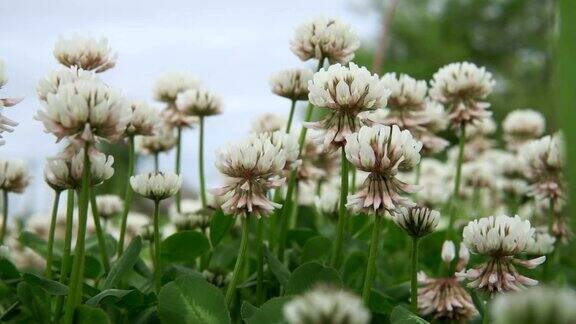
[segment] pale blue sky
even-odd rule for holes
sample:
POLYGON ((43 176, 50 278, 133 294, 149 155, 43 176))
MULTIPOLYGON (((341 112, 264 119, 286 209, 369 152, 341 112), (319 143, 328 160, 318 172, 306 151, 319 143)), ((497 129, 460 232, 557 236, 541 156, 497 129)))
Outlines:
MULTIPOLYGON (((267 81, 271 73, 286 68, 304 66, 302 62, 290 52, 288 43, 297 25, 307 18, 319 15, 339 17, 351 23, 364 42, 373 39, 376 27, 376 17, 354 12, 347 0, 237 1, 230 0, 194 1, 177 0, 133 1, 105 0, 94 1, 52 0, 1 1, 0 10, 3 14, 0 32, 2 43, 0 55, 7 65, 9 82, 0 92, 0 96, 26 96, 25 100, 16 107, 5 111, 6 115, 20 123, 15 132, 4 137, 8 143, 0 148, 0 156, 28 159, 34 180, 26 195, 14 199, 14 213, 21 213, 27 205, 34 212, 47 211, 52 196, 42 181, 43 159, 58 152, 53 136, 42 133, 42 124, 32 118, 40 105, 34 93, 39 78, 58 66, 52 54, 53 46, 58 37, 79 34, 108 38, 111 46, 119 55, 117 67, 100 75, 106 82, 121 89, 127 97, 152 101, 152 87, 156 77, 164 72, 175 71, 189 71, 197 75, 205 85, 223 97, 225 114, 207 120, 207 140, 206 149, 208 182, 212 187, 219 181, 213 162, 214 149, 247 134, 252 119, 265 111, 287 113, 289 102, 270 93, 267 81)), ((184 143, 184 162, 186 186, 196 187, 196 130, 186 132, 184 143)), ((173 156, 165 156, 160 163, 171 169, 173 156)))

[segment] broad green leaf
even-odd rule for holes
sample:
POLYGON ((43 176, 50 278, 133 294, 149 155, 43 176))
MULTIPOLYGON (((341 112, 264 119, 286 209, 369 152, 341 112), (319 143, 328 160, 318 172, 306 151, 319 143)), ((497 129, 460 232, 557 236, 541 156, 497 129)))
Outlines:
POLYGON ((366 270, 367 262, 367 258, 366 253, 359 251, 353 251, 346 259, 342 271, 343 280, 346 286, 354 289, 355 291, 359 292, 362 287, 366 270))
POLYGON ((247 322, 249 318, 253 316, 255 312, 259 311, 258 307, 255 306, 246 301, 243 301, 241 307, 241 316, 244 321, 247 322))
POLYGON ((219 289, 202 279, 192 276, 181 276, 174 281, 166 285, 162 288, 158 297, 158 309, 159 315, 163 323, 184 323, 188 324, 205 323, 215 324, 226 323, 230 323, 231 321, 223 295, 219 289))
POLYGON ((104 324, 111 323, 106 313, 102 309, 89 306, 85 305, 81 305, 76 308, 74 316, 74 323, 81 324, 93 324, 97 323, 100 324, 104 324))
POLYGON ((145 263, 142 259, 143 258, 138 258, 133 268, 134 268, 134 271, 143 277, 147 278, 151 278, 153 277, 153 273, 145 263))
POLYGON ((289 271, 276 257, 266 246, 264 250, 264 255, 269 266, 272 272, 282 286, 286 286, 288 282, 290 275, 289 271))
POLYGON ((21 302, 18 300, 8 307, 0 317, 0 321, 3 322, 8 322, 21 313, 21 308, 20 310, 21 302))
POLYGON ((246 322, 249 324, 258 324, 262 323, 271 324, 283 324, 287 322, 284 319, 282 311, 285 304, 290 301, 291 297, 276 297, 267 301, 258 309, 254 313, 246 322))
POLYGON ((50 295, 54 295, 59 296, 67 295, 68 291, 68 287, 64 285, 59 282, 49 279, 30 273, 23 273, 23 280, 32 286, 40 288, 50 295))
POLYGON ((369 308, 372 312, 376 313, 385 314, 389 314, 393 311, 394 307, 394 301, 388 296, 384 294, 373 289, 371 292, 369 304, 369 308))
POLYGON ((91 298, 86 301, 86 305, 96 307, 102 303, 104 304, 109 303, 114 303, 119 300, 133 291, 133 290, 112 289, 108 289, 101 292, 95 296, 91 298))
POLYGON ((46 294, 42 290, 31 285, 23 281, 18 284, 17 289, 17 296, 20 301, 24 307, 28 309, 33 318, 40 323, 50 316, 49 310, 46 304, 47 298, 46 294))
POLYGON ((99 256, 90 255, 86 255, 85 258, 84 276, 87 278, 94 279, 102 275, 104 270, 100 260, 99 256))
POLYGON ((161 242, 161 256, 163 260, 168 262, 185 263, 193 262, 198 257, 210 249, 210 245, 208 239, 201 233, 197 231, 190 230, 178 232, 170 236, 161 242))
POLYGON ((299 294, 304 292, 318 284, 323 283, 329 284, 337 286, 342 286, 342 280, 337 271, 333 268, 327 267, 315 262, 310 262, 300 266, 293 271, 286 286, 286 295, 299 294))
POLYGON ((317 236, 310 239, 304 244, 301 255, 301 263, 303 264, 307 262, 314 261, 321 261, 327 259, 330 253, 332 244, 330 240, 323 236, 317 236))
POLYGON ((102 287, 103 290, 110 289, 116 286, 119 280, 129 272, 137 261, 142 247, 142 238, 139 236, 135 237, 119 259, 113 264, 107 277, 102 287))
POLYGON ((307 241, 313 237, 317 236, 316 232, 310 229, 306 228, 294 228, 296 229, 289 230, 287 234, 287 247, 292 246, 293 242, 300 246, 303 246, 307 241))
POLYGON ((396 306, 393 310, 390 316, 390 320, 391 324, 428 324, 429 322, 419 317, 411 312, 403 306, 396 306))
MULTIPOLYGON (((18 239, 21 244, 31 249, 46 259, 47 253, 47 241, 42 238, 36 234, 28 231, 23 231, 20 235, 18 239)), ((60 257, 61 253, 59 250, 55 248, 54 253, 55 256, 60 257)))
POLYGON ((7 259, 2 258, 1 260, 0 258, 0 279, 6 280, 19 278, 20 274, 16 267, 12 262, 7 259))
POLYGON ((214 214, 211 220, 210 231, 210 240, 213 246, 217 246, 230 230, 234 222, 234 217, 229 215, 225 215, 221 209, 218 209, 214 214))
MULTIPOLYGON (((98 256, 100 255, 98 237, 96 236, 92 236, 87 238, 86 243, 86 249, 87 253, 98 256)), ((105 243, 107 255, 111 256, 115 254, 117 250, 117 242, 115 238, 111 235, 106 233, 104 236, 105 243)))

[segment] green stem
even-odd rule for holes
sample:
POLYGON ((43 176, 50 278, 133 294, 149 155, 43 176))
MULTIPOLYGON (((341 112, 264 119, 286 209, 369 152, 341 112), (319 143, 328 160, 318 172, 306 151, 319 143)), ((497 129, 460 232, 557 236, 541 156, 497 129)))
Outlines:
POLYGON ((45 277, 52 280, 52 269, 53 251, 55 231, 57 219, 58 209, 61 191, 59 190, 55 190, 55 194, 53 203, 51 219, 49 233, 48 244, 48 248, 46 260, 45 277))
POLYGON ((83 280, 85 256, 85 245, 88 205, 89 204, 90 182, 91 169, 89 155, 89 143, 86 143, 84 149, 84 160, 80 198, 79 196, 78 230, 75 248, 70 281, 69 292, 65 307, 64 324, 72 324, 75 307, 80 304, 83 294, 83 280))
POLYGON ((3 190, 2 195, 3 193, 3 219, 2 228, 0 232, 0 244, 4 244, 4 239, 6 235, 8 222, 8 192, 7 190, 3 190))
POLYGON ((421 174, 421 163, 419 163, 416 165, 415 172, 415 184, 418 185, 420 180, 421 174))
MULTIPOLYGON (((68 284, 68 269, 70 264, 71 246, 73 225, 74 207, 75 193, 74 189, 68 189, 67 194, 67 199, 66 222, 64 245, 62 259, 59 282, 62 284, 68 284)), ((56 304, 56 309, 54 318, 57 323, 61 313, 64 305, 64 296, 58 296, 56 304)))
MULTIPOLYGON (((306 127, 302 127, 299 137, 299 147, 300 153, 302 152, 304 145, 306 137, 307 132, 307 128, 306 127)), ((313 113, 313 109, 314 107, 309 101, 308 104, 305 114, 304 122, 308 122, 311 120, 313 113)), ((317 65, 316 72, 318 72, 323 66, 324 62, 324 58, 321 58, 318 62, 318 67, 317 65)))
POLYGON ((155 172, 158 172, 159 170, 159 152, 154 152, 154 168, 155 172))
POLYGON ((332 254, 331 265, 332 267, 337 268, 339 267, 342 257, 342 246, 343 242, 345 225, 346 221, 346 216, 347 212, 346 205, 348 190, 348 163, 344 147, 341 147, 341 186, 340 190, 339 213, 338 217, 337 230, 332 254))
POLYGON ((161 241, 160 237, 159 222, 159 201, 154 201, 154 214, 153 218, 154 236, 154 274, 155 290, 157 295, 159 294, 161 286, 161 277, 162 273, 160 257, 161 257, 160 241, 161 241))
POLYGON ((484 306, 484 310, 482 318, 482 324, 490 324, 490 304, 488 298, 485 298, 485 300, 483 300, 484 306))
POLYGON ((110 269, 109 259, 107 254, 105 237, 102 228, 99 215, 98 208, 96 202, 96 195, 93 187, 90 193, 90 203, 97 237, 98 241, 99 249, 101 260, 103 264, 105 272, 108 273, 110 269))
POLYGON ((204 117, 200 116, 199 119, 199 160, 200 194, 202 206, 205 209, 207 205, 207 201, 205 185, 204 160, 204 117))
POLYGON ((124 249, 125 239, 127 224, 127 220, 131 205, 133 193, 133 191, 130 185, 130 178, 134 172, 135 159, 134 136, 129 136, 128 141, 129 150, 128 157, 128 168, 126 178, 126 184, 124 198, 124 206, 121 223, 121 226, 118 244, 118 258, 122 255, 124 249))
POLYGON ((284 254, 286 245, 287 232, 288 230, 289 220, 294 203, 294 196, 296 184, 296 170, 292 170, 290 175, 286 197, 284 204, 280 213, 279 212, 280 220, 280 232, 278 236, 278 259, 282 262, 284 258, 284 254))
POLYGON ((264 290, 263 284, 264 272, 263 261, 264 263, 263 242, 264 220, 265 219, 261 218, 260 219, 256 219, 257 223, 257 239, 256 237, 257 251, 256 249, 257 256, 257 304, 260 305, 264 302, 264 290))
POLYGON ((291 106, 289 116, 287 123, 286 129, 286 133, 289 134, 290 132, 293 119, 295 111, 296 100, 293 99, 291 102, 291 106))
MULTIPOLYGON (((181 170, 181 166, 182 144, 182 127, 178 127, 177 132, 176 156, 175 167, 175 173, 180 176, 181 170)), ((176 208, 179 213, 181 210, 181 190, 180 190, 176 193, 175 197, 176 201, 176 208)))
POLYGON ((243 263, 246 256, 248 246, 249 226, 249 215, 248 215, 242 219, 242 231, 241 238, 240 249, 234 268, 233 272, 232 277, 228 286, 225 297, 226 305, 231 306, 231 305, 236 288, 239 278, 239 274, 242 268, 243 263))
POLYGON ((411 254, 411 310, 414 314, 418 314, 418 287, 417 283, 418 253, 418 248, 419 238, 415 236, 412 237, 411 254))
POLYGON ((351 176, 350 193, 352 194, 356 192, 356 185, 357 171, 355 167, 351 166, 351 172, 350 170, 351 176))
POLYGON ((459 149, 454 187, 453 194, 451 198, 451 206, 448 231, 448 235, 450 239, 454 239, 454 225, 457 209, 456 203, 459 201, 459 197, 461 182, 462 165, 463 163, 466 138, 465 134, 466 124, 461 122, 460 126, 460 130, 459 149))
POLYGON ((365 305, 368 305, 373 284, 374 280, 374 276, 376 271, 376 262, 379 246, 380 235, 383 216, 375 214, 375 218, 371 237, 367 267, 364 282, 362 294, 363 301, 365 305))

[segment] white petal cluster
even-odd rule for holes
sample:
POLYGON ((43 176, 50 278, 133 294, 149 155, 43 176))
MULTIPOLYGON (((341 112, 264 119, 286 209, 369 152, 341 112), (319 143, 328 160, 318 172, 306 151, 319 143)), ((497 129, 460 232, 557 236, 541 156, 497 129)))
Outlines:
POLYGON ((30 178, 28 172, 26 164, 23 160, 19 159, 0 159, 0 189, 5 191, 18 193, 22 193, 27 186, 30 178))
POLYGON ((437 211, 429 209, 425 207, 413 207, 409 208, 402 208, 394 214, 393 219, 395 223, 411 236, 419 238, 425 236, 434 231, 434 230, 438 225, 440 218, 440 213, 437 211))
POLYGON ((439 69, 433 76, 431 83, 430 96, 435 100, 445 103, 452 103, 456 101, 462 101, 484 99, 491 93, 495 85, 495 81, 490 73, 483 67, 479 67, 472 63, 466 62, 458 62, 449 64, 439 69))
POLYGON ((544 255, 549 254, 553 252, 555 247, 556 238, 545 231, 537 230, 534 236, 534 242, 529 245, 526 252, 531 255, 544 255))
POLYGON ((312 79, 313 73, 310 69, 302 69, 296 68, 281 71, 274 74, 270 77, 269 82, 272 92, 278 95, 295 101, 300 100, 308 100, 308 82, 312 79))
POLYGON ((454 259, 456 255, 456 248, 453 242, 449 240, 448 240, 443 243, 441 251, 441 259, 446 263, 451 263, 454 259))
POLYGON ((60 191, 72 188, 76 186, 76 180, 72 178, 70 172, 69 165, 66 160, 60 157, 47 159, 44 171, 44 180, 51 188, 55 190, 60 191))
POLYGON ((388 99, 388 107, 392 110, 407 112, 414 111, 418 111, 422 110, 428 90, 426 81, 415 79, 405 74, 387 73, 381 78, 386 88, 390 89, 391 93, 388 99))
POLYGON ((128 124, 126 126, 126 134, 130 136, 137 135, 153 135, 156 127, 160 122, 161 120, 159 112, 154 108, 145 102, 141 101, 132 101, 129 106, 130 108, 130 116, 128 124))
POLYGON ((173 128, 166 124, 162 124, 162 125, 156 128, 153 135, 149 136, 135 136, 135 143, 136 151, 140 154, 144 154, 148 155, 162 152, 166 152, 170 150, 175 146, 177 139, 173 128))
POLYGON ((463 243, 471 252, 487 256, 488 260, 475 268, 458 273, 460 277, 468 279, 470 287, 482 290, 492 294, 498 292, 516 290, 529 286, 537 285, 537 281, 522 275, 515 268, 515 264, 531 269, 541 264, 546 260, 545 256, 529 260, 515 258, 519 254, 527 252, 530 246, 534 244, 534 237, 535 229, 531 227, 530 222, 517 216, 513 217, 501 215, 487 217, 472 221, 463 229, 463 243))
POLYGON ((280 145, 274 145, 268 136, 252 136, 240 142, 228 145, 225 149, 217 151, 216 166, 224 177, 224 185, 214 191, 215 194, 222 197, 222 209, 228 214, 239 216, 254 215, 258 217, 269 215, 274 208, 280 207, 280 205, 270 200, 267 195, 270 189, 276 188, 284 183, 283 171, 286 164, 286 154, 280 145))
POLYGON ((452 167, 435 159, 425 158, 420 162, 420 170, 419 189, 415 194, 417 203, 432 208, 439 208, 445 204, 451 196, 453 188, 450 186, 453 182, 452 178, 454 174, 452 167))
POLYGON ((276 131, 284 129, 287 123, 285 116, 273 113, 264 113, 252 121, 251 128, 251 132, 255 134, 259 134, 266 133, 270 134, 276 131))
POLYGON ((182 180, 181 176, 171 172, 148 172, 150 173, 139 174, 131 177, 130 182, 132 189, 139 194, 149 199, 156 201, 163 200, 172 196, 180 190, 182 184, 182 180))
POLYGON ((420 286, 418 289, 418 305, 419 313, 423 316, 430 316, 438 320, 451 320, 460 323, 466 323, 476 316, 478 313, 471 296, 461 284, 457 278, 453 276, 442 278, 429 278, 425 273, 421 272, 418 275, 418 282, 420 286))
POLYGON ((322 190, 320 195, 316 196, 314 200, 314 204, 319 211, 323 213, 328 215, 332 213, 335 213, 338 209, 340 198, 340 191, 338 187, 333 185, 326 184, 322 186, 322 190))
POLYGON ((477 120, 475 123, 468 126, 465 131, 467 139, 468 138, 480 137, 492 135, 496 132, 497 128, 496 122, 494 120, 491 116, 490 116, 477 120))
POLYGON ((69 38, 61 38, 56 42, 53 54, 60 63, 68 67, 76 66, 82 69, 97 72, 102 72, 114 67, 116 63, 117 55, 112 53, 106 38, 97 39, 89 37, 77 36, 69 38))
POLYGON ((61 85, 55 94, 49 94, 43 104, 44 110, 39 111, 36 118, 43 123, 46 131, 53 134, 60 140, 65 137, 91 142, 101 138, 109 140, 116 140, 123 136, 125 128, 130 116, 130 112, 126 103, 118 91, 99 81, 79 80, 75 82, 61 85))
POLYGON ((322 324, 326 323, 337 324, 365 324, 369 323, 371 317, 370 313, 365 307, 359 297, 349 292, 340 289, 327 286, 319 286, 301 295, 296 297, 286 304, 283 309, 284 319, 290 324, 322 324))
POLYGON ((405 195, 415 191, 415 187, 402 181, 398 177, 399 171, 409 171, 420 162, 420 151, 422 144, 414 139, 408 130, 401 131, 397 125, 389 126, 377 125, 371 127, 363 126, 358 132, 347 136, 345 150, 347 159, 359 170, 370 173, 361 187, 359 192, 348 197, 348 206, 356 210, 371 211, 375 212, 385 210, 392 211, 400 206, 411 207, 415 204, 405 195))
MULTIPOLYGON (((8 118, 2 114, 2 108, 6 107, 10 107, 15 105, 19 103, 23 98, 0 98, 0 146, 6 143, 2 138, 2 132, 13 132, 14 128, 18 125, 18 123, 8 118)), ((0 89, 5 85, 8 79, 7 76, 4 62, 0 58, 0 89)))
POLYGON ((275 131, 270 135, 270 139, 272 144, 282 149, 285 155, 286 162, 285 167, 287 169, 298 166, 300 163, 299 159, 300 150, 298 141, 298 137, 294 134, 287 134, 282 131, 275 131))
POLYGON ((544 287, 535 287, 524 291, 501 295, 497 296, 490 307, 493 324, 526 323, 542 323, 569 324, 573 323, 576 316, 576 294, 573 290, 544 287))
POLYGON ((200 81, 193 75, 186 73, 175 72, 177 73, 168 73, 161 76, 157 79, 154 88, 154 95, 156 100, 170 104, 174 104, 179 93, 192 89, 198 88, 200 85, 200 81))
POLYGON ((39 81, 36 90, 38 97, 41 101, 46 101, 49 94, 56 94, 61 86, 66 84, 73 83, 79 80, 94 81, 99 80, 94 72, 84 70, 75 66, 70 67, 61 67, 58 69, 51 72, 39 81))
POLYGON ((96 198, 96 203, 99 216, 105 219, 110 219, 120 214, 123 210, 123 200, 117 195, 109 194, 104 195, 98 195, 96 198))
POLYGON ((525 143, 530 140, 536 139, 543 135, 546 125, 546 121, 544 117, 541 113, 531 109, 519 109, 513 111, 507 115, 502 124, 504 133, 504 138, 506 141, 509 149, 516 150, 525 143))
POLYGON ((176 105, 179 110, 184 113, 192 116, 203 117, 217 115, 222 113, 222 102, 220 97, 205 89, 196 88, 187 90, 178 94, 176 101, 176 105))
MULTIPOLYGON (((95 186, 111 178, 114 173, 113 162, 114 164, 114 157, 95 150, 90 150, 89 154, 91 174, 90 179, 92 186, 95 186)), ((71 177, 76 183, 76 187, 80 187, 84 166, 84 149, 80 149, 70 158, 69 167, 71 177)))
POLYGON ((360 122, 358 115, 363 112, 383 108, 386 104, 390 91, 376 74, 372 75, 365 67, 359 67, 351 62, 348 68, 339 64, 332 65, 326 70, 321 70, 313 75, 313 79, 309 83, 309 100, 314 106, 330 109, 322 120, 308 124, 306 126, 320 131, 320 137, 326 149, 332 146, 337 147, 345 144, 345 137, 358 129, 360 122))
POLYGON ((353 31, 350 25, 338 19, 321 17, 316 17, 305 22, 298 27, 294 37, 290 42, 290 48, 294 54, 304 61, 311 59, 315 59, 319 60, 326 59, 332 64, 337 63, 345 64, 351 61, 354 57, 354 53, 360 46, 360 42, 358 37, 353 31))
POLYGON ((175 226, 177 230, 181 231, 186 230, 205 229, 209 227, 212 215, 212 211, 202 207, 202 203, 198 200, 185 199, 181 201, 180 213, 178 212, 176 206, 171 206, 169 213, 170 220, 175 226))
POLYGON ((525 175, 532 185, 532 194, 541 199, 553 199, 558 202, 564 200, 564 183, 565 151, 565 146, 563 137, 561 133, 557 133, 552 136, 546 136, 523 145, 520 150, 519 155, 523 162, 523 167, 525 175))

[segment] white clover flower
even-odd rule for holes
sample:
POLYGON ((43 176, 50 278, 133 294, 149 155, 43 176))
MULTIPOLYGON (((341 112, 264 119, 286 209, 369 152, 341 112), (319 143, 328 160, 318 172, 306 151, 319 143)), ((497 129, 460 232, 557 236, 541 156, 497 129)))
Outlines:
POLYGON ((432 99, 450 106, 450 113, 449 117, 454 126, 464 123, 472 123, 491 114, 487 111, 489 104, 479 101, 486 98, 493 90, 495 83, 491 73, 487 71, 484 67, 477 67, 474 63, 463 62, 448 64, 437 71, 433 76, 429 93, 432 99))
POLYGON ((287 123, 285 116, 273 113, 264 113, 252 121, 251 128, 251 132, 255 134, 270 133, 280 130, 284 129, 287 123))
POLYGON ((196 88, 184 91, 178 94, 176 101, 176 106, 178 110, 188 115, 199 117, 203 117, 217 115, 222 113, 222 103, 220 98, 211 92, 203 89, 196 88))
POLYGON ((524 174, 531 184, 531 193, 539 199, 553 199, 556 204, 562 204, 565 198, 564 170, 565 166, 565 147, 563 137, 561 133, 557 133, 552 136, 546 136, 528 143, 523 146, 520 150, 519 155, 523 163, 524 174))
POLYGON ((352 293, 336 288, 328 286, 317 286, 304 294, 297 296, 285 305, 283 309, 284 319, 290 324, 322 324, 326 323, 335 324, 365 324, 369 323, 371 317, 370 313, 362 303, 361 299, 352 293))
POLYGON ((465 162, 462 167, 462 179, 464 184, 473 188, 497 188, 500 180, 502 176, 499 169, 495 165, 483 160, 474 160, 469 162, 465 162))
POLYGON ((453 242, 449 240, 448 240, 443 243, 441 251, 441 259, 446 263, 451 263, 454 259, 456 255, 456 250, 455 246, 453 242))
POLYGON ((149 199, 156 201, 163 200, 172 196, 180 190, 182 184, 182 180, 181 176, 170 172, 151 172, 132 176, 130 179, 130 184, 133 190, 139 194, 149 199))
POLYGON ((177 98, 178 94, 187 90, 199 88, 201 82, 193 75, 186 73, 175 72, 177 73, 168 73, 161 76, 156 81, 154 89, 154 95, 156 100, 170 104, 174 104, 177 98))
POLYGON ((420 169, 419 190, 415 193, 416 201, 420 204, 432 208, 439 208, 445 204, 451 196, 453 188, 451 188, 453 173, 450 169, 450 166, 435 159, 425 158, 420 162, 420 169))
POLYGON ((416 207, 406 208, 402 207, 399 211, 393 214, 393 219, 395 223, 405 231, 408 235, 419 238, 427 235, 434 231, 434 230, 438 225, 440 218, 440 213, 437 211, 429 209, 425 207, 416 207))
POLYGON ((129 106, 130 117, 125 130, 126 134, 130 136, 139 135, 149 136, 154 134, 155 129, 161 120, 159 112, 154 108, 149 105, 145 102, 141 101, 132 101, 129 106))
POLYGON ((488 257, 487 261, 479 266, 458 274, 471 281, 468 286, 491 293, 521 289, 525 286, 533 286, 538 282, 522 275, 515 268, 514 263, 531 269, 543 263, 547 258, 543 256, 530 260, 517 259, 516 256, 527 251, 534 242, 534 236, 535 230, 531 226, 529 221, 523 219, 518 216, 512 217, 503 215, 495 217, 491 216, 469 222, 463 229, 463 243, 471 252, 488 257))
POLYGON ((360 42, 358 36, 354 33, 349 25, 338 19, 321 17, 317 17, 309 20, 300 25, 296 30, 295 36, 290 42, 290 50, 303 61, 311 59, 315 59, 319 60, 326 59, 332 64, 337 63, 345 64, 351 61, 354 57, 354 53, 360 46, 360 42))
POLYGON ((415 205, 410 198, 404 195, 414 192, 416 187, 400 180, 397 175, 401 171, 409 171, 420 162, 421 143, 414 140, 408 130, 400 131, 397 125, 389 126, 378 125, 371 127, 363 126, 358 132, 347 136, 345 149, 347 159, 359 170, 370 173, 357 193, 348 197, 348 206, 358 211, 362 210, 376 212, 385 210, 393 211, 400 206, 411 207, 415 205))
POLYGON ((75 66, 69 67, 61 67, 58 69, 52 71, 39 81, 36 90, 38 97, 41 101, 46 101, 49 94, 56 94, 61 86, 66 84, 73 83, 79 80, 94 81, 98 81, 98 78, 94 72, 84 70, 75 66))
MULTIPOLYGON (((6 142, 3 140, 1 140, 2 136, 1 133, 6 132, 13 132, 14 128, 18 125, 18 123, 2 115, 2 111, 4 107, 11 107, 19 103, 24 98, 0 98, 0 146, 6 142)), ((7 76, 4 62, 0 59, 0 89, 6 84, 8 80, 7 76)))
POLYGON ((259 217, 268 215, 276 208, 281 206, 270 200, 267 195, 269 190, 281 186, 285 181, 283 170, 286 164, 286 152, 278 145, 274 145, 267 136, 252 136, 245 140, 230 145, 223 150, 217 151, 216 167, 224 177, 224 185, 213 191, 215 195, 222 197, 223 203, 221 207, 225 213, 237 216, 244 216, 253 215, 259 217))
POLYGON ((213 285, 219 288, 223 288, 228 285, 232 277, 232 273, 228 272, 224 269, 217 268, 215 269, 209 269, 202 271, 201 276, 207 281, 213 285))
POLYGON ((321 146, 316 144, 312 139, 307 138, 304 144, 304 148, 300 151, 301 162, 298 167, 298 172, 297 176, 299 181, 311 181, 318 182, 316 181, 324 182, 338 173, 340 168, 340 155, 336 152, 324 151, 321 146))
POLYGON ((144 154, 148 155, 157 153, 170 151, 175 145, 177 140, 175 133, 173 128, 167 124, 162 123, 162 125, 156 128, 153 135, 149 136, 135 136, 135 143, 136 151, 140 154, 144 154))
POLYGON ((307 100, 309 91, 308 88, 308 82, 312 79, 313 73, 310 69, 288 69, 275 73, 270 77, 269 82, 272 92, 280 96, 296 101, 301 100, 299 101, 307 100))
POLYGON ((508 324, 513 323, 536 324, 544 323, 565 324, 573 324, 576 317, 576 294, 573 290, 545 287, 535 287, 524 291, 500 295, 496 297, 490 307, 491 311, 492 320, 494 324, 508 324))
POLYGON ((43 123, 46 131, 54 134, 59 141, 65 137, 92 142, 100 138, 115 140, 122 137, 130 115, 125 101, 117 90, 111 88, 99 81, 78 80, 74 82, 61 85, 55 94, 49 94, 43 104, 45 110, 40 110, 35 118, 43 123))
POLYGON ((547 233, 546 230, 536 230, 534 237, 534 241, 529 245, 526 252, 531 255, 544 255, 552 253, 554 251, 556 239, 555 237, 547 233))
POLYGON ((170 206, 169 213, 170 220, 175 226, 178 231, 200 229, 204 230, 209 227, 212 217, 212 210, 203 207, 200 200, 185 199, 181 201, 180 213, 177 209, 175 205, 170 206))
POLYGON ((405 74, 387 73, 381 78, 385 87, 390 90, 390 94, 388 98, 387 106, 390 112, 386 118, 385 124, 390 125, 395 124, 402 128, 406 128, 410 129, 421 122, 421 117, 418 113, 424 109, 425 100, 427 92, 427 86, 426 81, 417 80, 405 74))
POLYGON ((106 219, 110 219, 118 215, 122 212, 124 208, 124 204, 122 199, 117 195, 109 194, 104 195, 98 195, 96 198, 96 203, 98 212, 100 217, 106 219))
POLYGON ((94 38, 79 36, 75 36, 70 38, 61 38, 56 42, 53 54, 60 63, 68 67, 76 66, 82 69, 97 72, 102 72, 114 67, 116 63, 117 55, 111 53, 111 49, 108 45, 108 41, 105 37, 98 40, 94 38))
POLYGON ((497 128, 496 122, 494 120, 491 115, 478 120, 473 124, 466 128, 465 133, 467 138, 481 137, 486 136, 492 135, 496 132, 497 128))
POLYGON ((309 101, 315 106, 328 109, 328 113, 320 121, 309 123, 305 126, 320 131, 320 137, 325 148, 339 147, 345 144, 345 137, 358 129, 360 125, 359 114, 366 111, 371 111, 385 106, 390 92, 376 74, 372 75, 366 68, 350 63, 349 68, 338 64, 332 65, 326 70, 321 70, 313 75, 313 79, 309 83, 309 101))
POLYGON ((543 135, 546 125, 546 121, 544 117, 541 113, 531 109, 519 109, 513 111, 507 115, 502 124, 504 133, 504 138, 507 143, 507 147, 512 150, 517 150, 528 141, 536 139, 543 135))
POLYGON ((453 276, 445 278, 428 278, 422 271, 418 275, 418 282, 421 286, 418 290, 418 307, 420 315, 425 316, 431 316, 435 319, 440 320, 454 321, 459 323, 463 323, 467 322, 476 316, 478 312, 470 295, 460 284, 459 280, 453 276))
POLYGON ((46 164, 44 171, 44 180, 53 190, 60 191, 76 187, 76 181, 72 178, 70 173, 69 166, 65 159, 59 157, 47 159, 46 164))
MULTIPOLYGON (((298 141, 298 137, 294 134, 287 134, 282 131, 274 131, 270 136, 270 140, 274 146, 276 146, 283 150, 285 155, 286 163, 284 168, 287 170, 299 166, 301 161, 299 159, 300 150, 298 141)), ((260 135, 263 136, 268 136, 266 135, 260 135)))
POLYGON ((19 159, 0 159, 0 189, 5 191, 18 193, 22 193, 29 183, 30 178, 28 172, 26 164, 23 160, 19 159))
MULTIPOLYGON (((109 179, 114 175, 114 169, 112 166, 114 162, 114 157, 111 155, 108 156, 103 153, 93 149, 88 154, 90 162, 91 175, 90 178, 91 186, 96 186, 109 179)), ((84 168, 84 149, 79 149, 69 160, 69 164, 70 174, 76 183, 76 187, 80 187, 84 168)))
POLYGON ((325 214, 329 215, 338 211, 340 196, 340 191, 337 186, 328 184, 324 184, 321 189, 321 194, 314 198, 314 203, 317 209, 321 212, 325 214))

